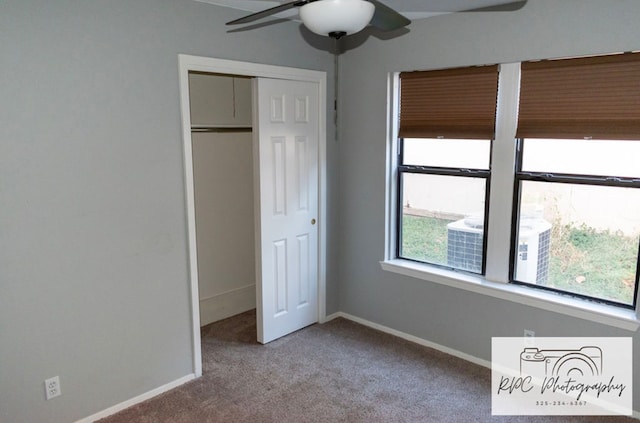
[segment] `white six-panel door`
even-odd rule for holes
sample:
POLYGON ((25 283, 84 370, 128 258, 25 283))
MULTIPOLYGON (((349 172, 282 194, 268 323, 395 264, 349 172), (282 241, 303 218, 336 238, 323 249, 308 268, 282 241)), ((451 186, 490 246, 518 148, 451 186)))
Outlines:
POLYGON ((319 88, 317 83, 275 79, 256 78, 254 87, 256 119, 256 156, 259 171, 256 183, 260 200, 257 214, 259 232, 257 239, 257 325, 259 342, 266 343, 318 321, 318 147, 319 127, 318 118, 319 88))

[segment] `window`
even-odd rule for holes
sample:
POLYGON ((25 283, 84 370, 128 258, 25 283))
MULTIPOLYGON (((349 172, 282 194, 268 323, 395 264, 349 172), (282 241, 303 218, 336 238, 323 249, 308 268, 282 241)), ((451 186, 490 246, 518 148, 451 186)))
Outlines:
POLYGON ((488 189, 490 140, 416 139, 417 138, 400 139, 401 164, 398 168, 400 200, 398 204, 401 228, 398 245, 398 257, 479 273, 483 273, 485 240, 484 233, 488 189))
POLYGON ((388 257, 408 260, 406 275, 427 272, 429 280, 470 280, 464 276, 444 275, 434 265, 481 275, 480 281, 502 284, 509 282, 534 292, 561 293, 556 302, 568 297, 635 309, 640 269, 640 166, 636 163, 640 153, 640 53, 630 53, 596 57, 529 62, 501 66, 498 91, 498 67, 479 67, 442 71, 401 73, 397 155, 393 164, 395 213, 393 244, 388 257), (477 131, 483 118, 494 125, 493 130, 477 131), (472 99, 483 91, 485 99, 493 97, 493 104, 472 99), (484 73, 484 84, 473 78, 484 73), (496 78, 488 82, 487 73, 496 78))
POLYGON ((535 139, 519 140, 518 169, 516 176, 518 182, 517 235, 514 281, 543 288, 628 306, 634 306, 637 276, 638 250, 640 242, 640 169, 633 162, 633 157, 640 157, 640 141, 535 139))
POLYGON ((486 211, 489 186, 491 141, 495 127, 498 66, 487 66, 429 72, 411 72, 401 74, 401 103, 398 173, 397 230, 397 257, 480 274, 484 272, 486 211))
POLYGON ((640 125, 638 106, 640 60, 636 54, 627 54, 552 61, 523 63, 518 130, 518 156, 516 174, 516 201, 512 281, 519 283, 628 307, 635 308, 638 274, 638 257, 640 241, 640 170, 635 159, 640 157, 640 125))

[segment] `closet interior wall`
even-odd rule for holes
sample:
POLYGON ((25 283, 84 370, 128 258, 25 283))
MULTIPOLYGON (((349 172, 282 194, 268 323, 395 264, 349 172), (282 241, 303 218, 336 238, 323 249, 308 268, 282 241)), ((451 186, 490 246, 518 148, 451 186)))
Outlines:
POLYGON ((253 160, 252 133, 252 106, 251 79, 237 76, 200 73, 191 73, 189 77, 193 156, 200 315, 201 326, 253 309, 256 305, 255 268, 253 160))

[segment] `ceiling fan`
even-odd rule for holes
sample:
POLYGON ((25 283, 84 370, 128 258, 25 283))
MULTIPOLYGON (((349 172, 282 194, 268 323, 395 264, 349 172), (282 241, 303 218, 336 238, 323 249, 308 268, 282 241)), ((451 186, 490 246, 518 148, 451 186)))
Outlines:
POLYGON ((402 28, 411 23, 409 19, 377 0, 295 0, 228 22, 227 25, 231 25, 249 23, 283 11, 298 7, 300 18, 306 27, 313 32, 322 35, 329 36, 336 39, 358 32, 370 25, 383 31, 389 31, 402 28))
POLYGON ((460 12, 485 12, 514 11, 522 8, 529 0, 383 0, 393 4, 394 8, 389 7, 378 0, 295 0, 281 3, 277 0, 194 0, 199 2, 208 3, 254 12, 241 18, 230 21, 226 25, 248 24, 275 15, 282 18, 293 18, 296 8, 305 27, 317 34, 330 37, 335 40, 334 63, 334 116, 336 139, 338 139, 338 109, 340 39, 345 36, 356 33, 369 26, 381 31, 392 31, 402 29, 411 23, 410 18, 419 19, 442 14, 460 12), (269 5, 273 7, 260 10, 262 5, 269 5), (401 9, 401 13, 394 9, 401 9))
MULTIPOLYGON (((294 0, 250 14, 241 18, 228 22, 227 25, 233 25, 249 23, 296 8, 303 23, 312 32, 337 39, 360 31, 369 25, 381 31, 391 31, 403 28, 411 23, 410 19, 378 0, 294 0)), ((454 9, 441 8, 436 14, 460 11, 510 11, 520 9, 528 0, 481 0, 479 4, 477 0, 458 0, 454 9)))

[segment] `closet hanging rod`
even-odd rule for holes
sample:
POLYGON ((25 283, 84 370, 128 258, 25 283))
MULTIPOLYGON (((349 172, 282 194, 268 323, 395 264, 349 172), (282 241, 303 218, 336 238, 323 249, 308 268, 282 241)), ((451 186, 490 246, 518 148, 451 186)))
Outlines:
POLYGON ((239 133, 252 132, 252 127, 192 127, 190 132, 202 132, 225 133, 239 133))

